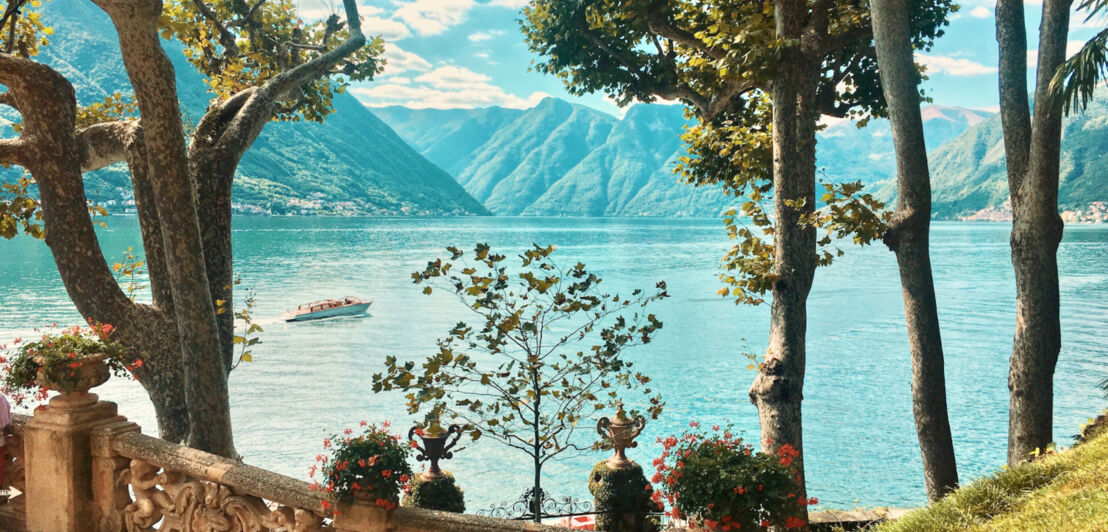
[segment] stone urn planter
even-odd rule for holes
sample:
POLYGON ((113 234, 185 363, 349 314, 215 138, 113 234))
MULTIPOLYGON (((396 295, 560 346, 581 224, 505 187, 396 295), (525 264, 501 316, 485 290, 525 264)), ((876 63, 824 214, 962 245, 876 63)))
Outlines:
POLYGON ((432 436, 417 427, 412 427, 408 433, 408 438, 412 445, 420 453, 415 457, 419 461, 430 461, 430 468, 419 476, 424 480, 432 480, 445 477, 437 462, 443 459, 449 459, 453 457, 451 450, 457 443, 462 434, 462 428, 455 424, 451 424, 444 432, 440 429, 432 436), (417 435, 421 441, 422 445, 413 438, 417 435))
POLYGON ((89 393, 90 389, 105 383, 109 377, 109 369, 106 363, 107 355, 103 354, 94 354, 75 358, 67 365, 51 368, 45 367, 45 360, 39 357, 34 359, 40 366, 36 377, 38 384, 47 389, 61 394, 50 401, 50 405, 62 408, 73 408, 96 403, 98 398, 95 394, 89 393))

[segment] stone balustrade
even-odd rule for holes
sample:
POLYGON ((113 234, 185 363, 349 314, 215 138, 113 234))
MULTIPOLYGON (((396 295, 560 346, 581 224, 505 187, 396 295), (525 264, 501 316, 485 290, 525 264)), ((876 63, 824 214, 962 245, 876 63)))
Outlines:
POLYGON ((526 522, 402 507, 387 511, 367 503, 339 504, 330 509, 325 494, 309 489, 308 483, 236 461, 175 444, 142 434, 137 425, 116 414, 116 405, 89 394, 76 399, 55 398, 32 417, 17 415, 6 430, 4 469, 6 484, 24 493, 0 506, 0 529, 41 532, 252 531, 420 532, 425 531, 494 532, 546 531, 559 529, 526 522))

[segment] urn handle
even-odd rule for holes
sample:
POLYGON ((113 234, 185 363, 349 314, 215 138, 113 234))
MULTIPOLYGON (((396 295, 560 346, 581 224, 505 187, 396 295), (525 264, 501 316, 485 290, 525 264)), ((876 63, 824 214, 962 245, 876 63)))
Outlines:
POLYGON ((458 442, 464 432, 458 424, 451 424, 447 430, 446 435, 448 442, 443 449, 443 459, 449 459, 453 457, 451 450, 458 442), (453 440, 449 439, 451 435, 453 435, 453 440))
POLYGON ((598 434, 604 439, 610 439, 610 432, 611 420, 606 416, 600 418, 597 423, 596 428, 598 434))
MULTIPOLYGON (((421 447, 419 442, 415 438, 417 430, 422 432, 421 428, 417 426, 414 426, 410 428, 407 436, 411 446, 415 449, 419 451, 419 455, 416 460, 424 460, 423 456, 427 454, 427 451, 422 447, 421 447)), ((422 435, 420 439, 422 441, 422 435)))
POLYGON ((646 428, 646 418, 639 416, 635 416, 634 427, 636 432, 629 437, 633 439, 638 438, 638 434, 642 434, 644 429, 646 428))

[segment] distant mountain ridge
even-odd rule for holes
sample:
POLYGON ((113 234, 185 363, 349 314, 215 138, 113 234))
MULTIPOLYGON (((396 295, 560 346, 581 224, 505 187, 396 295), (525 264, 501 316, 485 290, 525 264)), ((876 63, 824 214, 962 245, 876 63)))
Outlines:
MULTIPOLYGON (((985 209, 1002 210, 1009 197, 1001 121, 998 114, 976 125, 929 154, 932 172, 933 210, 936 216, 944 218, 965 218, 985 209)), ((1086 211, 1095 202, 1108 202, 1108 120, 1108 89, 1097 90, 1087 109, 1065 118, 1063 124, 1060 165, 1059 204, 1062 211, 1086 211)), ((884 190, 885 195, 891 195, 892 190, 884 190)))
MULTIPOLYGON (((532 109, 521 110, 492 107, 480 109, 412 109, 401 107, 376 108, 372 110, 422 154, 450 173, 493 213, 510 215, 595 216, 714 216, 734 205, 735 200, 722 194, 718 187, 694 187, 681 183, 672 170, 685 149, 679 137, 686 122, 681 105, 633 105, 623 119, 550 97, 532 109)), ((876 119, 863 129, 848 121, 833 122, 820 132, 817 155, 821 178, 833 182, 858 180, 877 186, 895 175, 895 158, 887 120, 876 119)), ((929 146, 937 146, 987 119, 991 113, 953 107, 925 106, 925 134, 929 146)))
MULTIPOLYGON (((333 99, 336 110, 323 124, 304 122, 270 123, 241 161, 233 190, 233 200, 237 211, 267 213, 407 214, 486 214, 484 207, 465 192, 450 175, 420 155, 350 95, 340 94, 333 99)), ((42 6, 43 22, 56 30, 38 58, 58 70, 73 83, 80 104, 89 105, 114 92, 131 93, 131 87, 121 61, 116 33, 106 14, 89 1, 54 0, 42 6)), ((210 98, 201 76, 185 60, 178 43, 162 41, 175 68, 180 102, 186 121, 194 123, 203 115, 210 98)), ((131 202, 129 176, 122 164, 85 175, 89 198, 117 212, 125 211, 131 202)))

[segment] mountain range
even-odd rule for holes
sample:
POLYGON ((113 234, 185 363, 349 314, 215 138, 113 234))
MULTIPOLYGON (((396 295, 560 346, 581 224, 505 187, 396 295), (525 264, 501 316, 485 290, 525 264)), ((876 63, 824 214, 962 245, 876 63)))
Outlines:
MULTIPOLYGON (((620 117, 550 97, 532 108, 422 109, 391 107, 368 109, 350 95, 340 94, 334 100, 336 112, 323 123, 289 122, 270 123, 241 162, 233 193, 236 211, 257 213, 413 215, 478 214, 573 216, 715 216, 736 204, 717 187, 692 187, 682 183, 672 169, 686 150, 678 137, 687 123, 681 105, 633 105, 620 117)), ((1000 119, 989 112, 955 107, 925 106, 922 114, 932 173, 935 216, 941 218, 963 218, 1003 208, 1007 193, 1000 119)), ((115 92, 132 92, 119 55, 115 32, 105 14, 91 3, 74 0, 55 0, 42 6, 43 20, 56 30, 39 58, 70 78, 81 104, 92 104, 115 92)), ((888 122, 877 118, 864 127, 847 120, 827 122, 818 135, 817 158, 821 181, 862 181, 882 199, 894 198, 895 157, 888 122)), ((1065 119, 1060 200, 1062 208, 1078 210, 1108 199, 1108 157, 1102 148, 1108 141, 1108 90, 1101 89, 1088 110, 1065 119)), ((185 60, 178 43, 164 42, 175 67, 181 107, 186 123, 194 123, 202 116, 210 97, 201 77, 185 60)), ((85 176, 89 198, 119 213, 133 206, 127 169, 116 165, 85 176)), ((14 119, 9 109, 0 109, 0 119, 14 119)), ((12 173, 0 170, 0 179, 12 173)))
MULTIPOLYGON (((487 210, 461 188, 450 175, 424 158, 349 94, 338 94, 333 100, 336 112, 323 123, 299 122, 277 122, 269 124, 241 161, 233 190, 234 203, 239 211, 267 213, 418 214, 487 214, 487 210)), ((90 105, 117 91, 126 94, 133 92, 122 64, 116 34, 106 14, 92 3, 74 0, 53 0, 42 5, 42 20, 55 31, 37 59, 54 67, 73 83, 79 104, 90 105)), ((178 43, 162 41, 175 67, 179 97, 186 124, 198 122, 211 98, 200 74, 186 61, 178 43)), ((131 204, 129 177, 124 167, 118 165, 86 175, 86 189, 90 198, 116 212, 131 204)))
MULTIPOLYGON (((672 167, 686 151, 678 136, 686 124, 682 106, 634 105, 620 118, 550 97, 532 109, 518 110, 493 107, 481 109, 411 109, 403 107, 385 107, 372 110, 421 153, 451 174, 493 213, 505 215, 617 216, 713 216, 733 206, 734 199, 723 195, 718 187, 695 188, 680 182, 672 167)), ((874 119, 864 129, 849 120, 831 122, 819 133, 817 151, 820 178, 831 182, 858 181, 878 187, 895 175, 895 158, 889 126, 886 120, 874 119)), ((939 146, 992 116, 989 112, 952 107, 927 106, 923 109, 925 134, 929 146, 939 146)))
MULTIPOLYGON (((964 218, 984 209, 1001 211, 1002 218, 1009 193, 1006 172, 1001 119, 999 114, 978 124, 933 151, 929 157, 932 172, 933 210, 936 216, 944 218, 964 218)), ((1059 204, 1062 211, 1086 212, 1096 203, 1108 202, 1108 119, 1108 89, 1102 88, 1097 90, 1087 109, 1065 118, 1063 124, 1060 164, 1059 204)), ((892 195, 886 186, 882 193, 892 195)))

